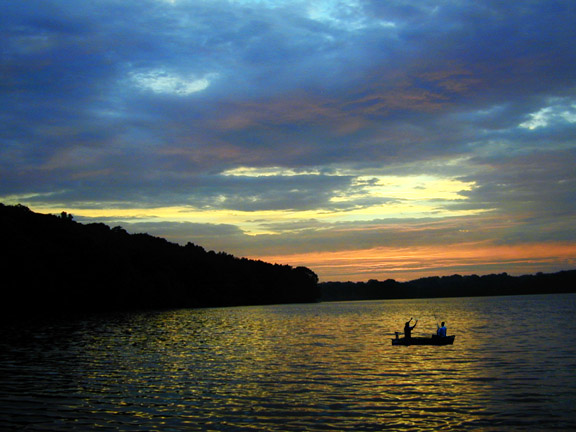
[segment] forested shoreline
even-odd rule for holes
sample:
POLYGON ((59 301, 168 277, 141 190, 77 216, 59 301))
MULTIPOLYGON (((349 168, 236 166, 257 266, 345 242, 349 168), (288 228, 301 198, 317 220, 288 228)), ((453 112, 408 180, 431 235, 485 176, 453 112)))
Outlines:
POLYGON ((223 252, 206 251, 203 247, 190 243, 183 246, 146 234, 130 234, 120 227, 111 228, 103 223, 82 224, 73 220, 73 216, 64 212, 59 215, 38 214, 21 205, 11 206, 0 204, 0 218, 3 258, 4 306, 6 313, 30 310, 37 312, 134 309, 227 306, 309 302, 317 302, 320 297, 317 275, 308 268, 266 263, 262 261, 236 257, 223 252))

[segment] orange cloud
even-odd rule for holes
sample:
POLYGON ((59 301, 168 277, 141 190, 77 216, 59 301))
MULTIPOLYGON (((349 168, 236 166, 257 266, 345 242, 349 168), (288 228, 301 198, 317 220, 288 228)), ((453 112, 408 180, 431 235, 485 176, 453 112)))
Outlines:
POLYGON ((307 95, 296 94, 291 97, 265 99, 257 102, 247 101, 236 104, 233 111, 229 113, 220 113, 221 117, 214 121, 218 128, 229 130, 245 129, 252 127, 263 127, 268 128, 272 125, 285 124, 296 125, 304 123, 322 123, 331 122, 336 119, 346 123, 346 116, 335 106, 335 102, 320 96, 316 97, 307 95))

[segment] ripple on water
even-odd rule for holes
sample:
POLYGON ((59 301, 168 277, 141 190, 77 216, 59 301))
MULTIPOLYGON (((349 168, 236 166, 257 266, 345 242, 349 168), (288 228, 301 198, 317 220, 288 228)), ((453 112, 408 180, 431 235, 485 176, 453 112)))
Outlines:
POLYGON ((429 430, 576 429, 575 324, 566 321, 566 298, 534 296, 526 298, 413 300, 172 311, 108 315, 30 324, 14 323, 3 326, 0 346, 0 430, 212 430, 216 431, 429 430), (457 334, 456 344, 448 347, 394 347, 389 343, 393 333, 410 315, 420 317, 419 329, 424 333, 433 331, 436 316, 441 316, 457 334), (537 313, 538 331, 516 332, 516 327, 537 320, 529 312, 537 313), (546 343, 534 343, 537 332, 547 333, 546 343), (556 328, 563 328, 563 334, 554 336, 556 328), (489 325, 498 318, 500 326, 489 325))

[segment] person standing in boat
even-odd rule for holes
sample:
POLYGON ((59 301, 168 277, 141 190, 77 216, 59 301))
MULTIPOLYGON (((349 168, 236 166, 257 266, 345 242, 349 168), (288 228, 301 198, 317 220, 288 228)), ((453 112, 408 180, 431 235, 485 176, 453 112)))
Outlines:
POLYGON ((445 322, 443 322, 442 321, 441 326, 438 326, 437 331, 437 336, 442 337, 446 337, 447 335, 447 329, 445 325, 445 322))
POLYGON ((410 339, 412 330, 416 327, 418 320, 416 320, 414 326, 410 326, 410 324, 413 319, 412 317, 408 322, 406 322, 404 329, 404 334, 405 338, 410 339))

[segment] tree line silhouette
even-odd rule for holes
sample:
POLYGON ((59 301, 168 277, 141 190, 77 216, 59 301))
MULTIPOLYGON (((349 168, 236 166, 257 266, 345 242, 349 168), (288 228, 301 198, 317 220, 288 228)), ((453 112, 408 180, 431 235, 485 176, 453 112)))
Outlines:
POLYGON ((476 275, 465 276, 457 275, 438 277, 428 277, 406 282, 400 282, 390 279, 384 281, 372 280, 365 282, 326 282, 319 284, 322 293, 321 300, 328 301, 386 299, 485 296, 516 295, 576 292, 576 270, 569 270, 550 274, 538 273, 534 275, 512 276, 505 273, 480 276, 476 275))
POLYGON ((59 310, 69 311, 252 305, 282 303, 315 302, 320 298, 317 274, 305 267, 294 267, 235 257, 223 252, 206 251, 203 247, 190 243, 183 246, 146 234, 130 234, 120 227, 111 228, 103 223, 82 224, 73 220, 73 216, 65 212, 57 216, 35 213, 23 205, 9 206, 0 203, 0 221, 3 255, 4 308, 6 312, 26 310, 53 312, 59 310))
POLYGON ((241 258, 222 252, 206 251, 203 247, 190 243, 182 246, 148 234, 130 234, 118 226, 112 228, 102 223, 81 224, 73 220, 73 216, 65 212, 57 216, 35 213, 23 205, 9 206, 0 203, 0 224, 2 252, 2 275, 4 314, 26 310, 49 313, 62 310, 73 311, 226 306, 356 300, 506 295, 576 292, 576 270, 514 277, 505 273, 486 275, 428 277, 406 282, 370 280, 366 282, 318 282, 318 276, 310 269, 241 258))

